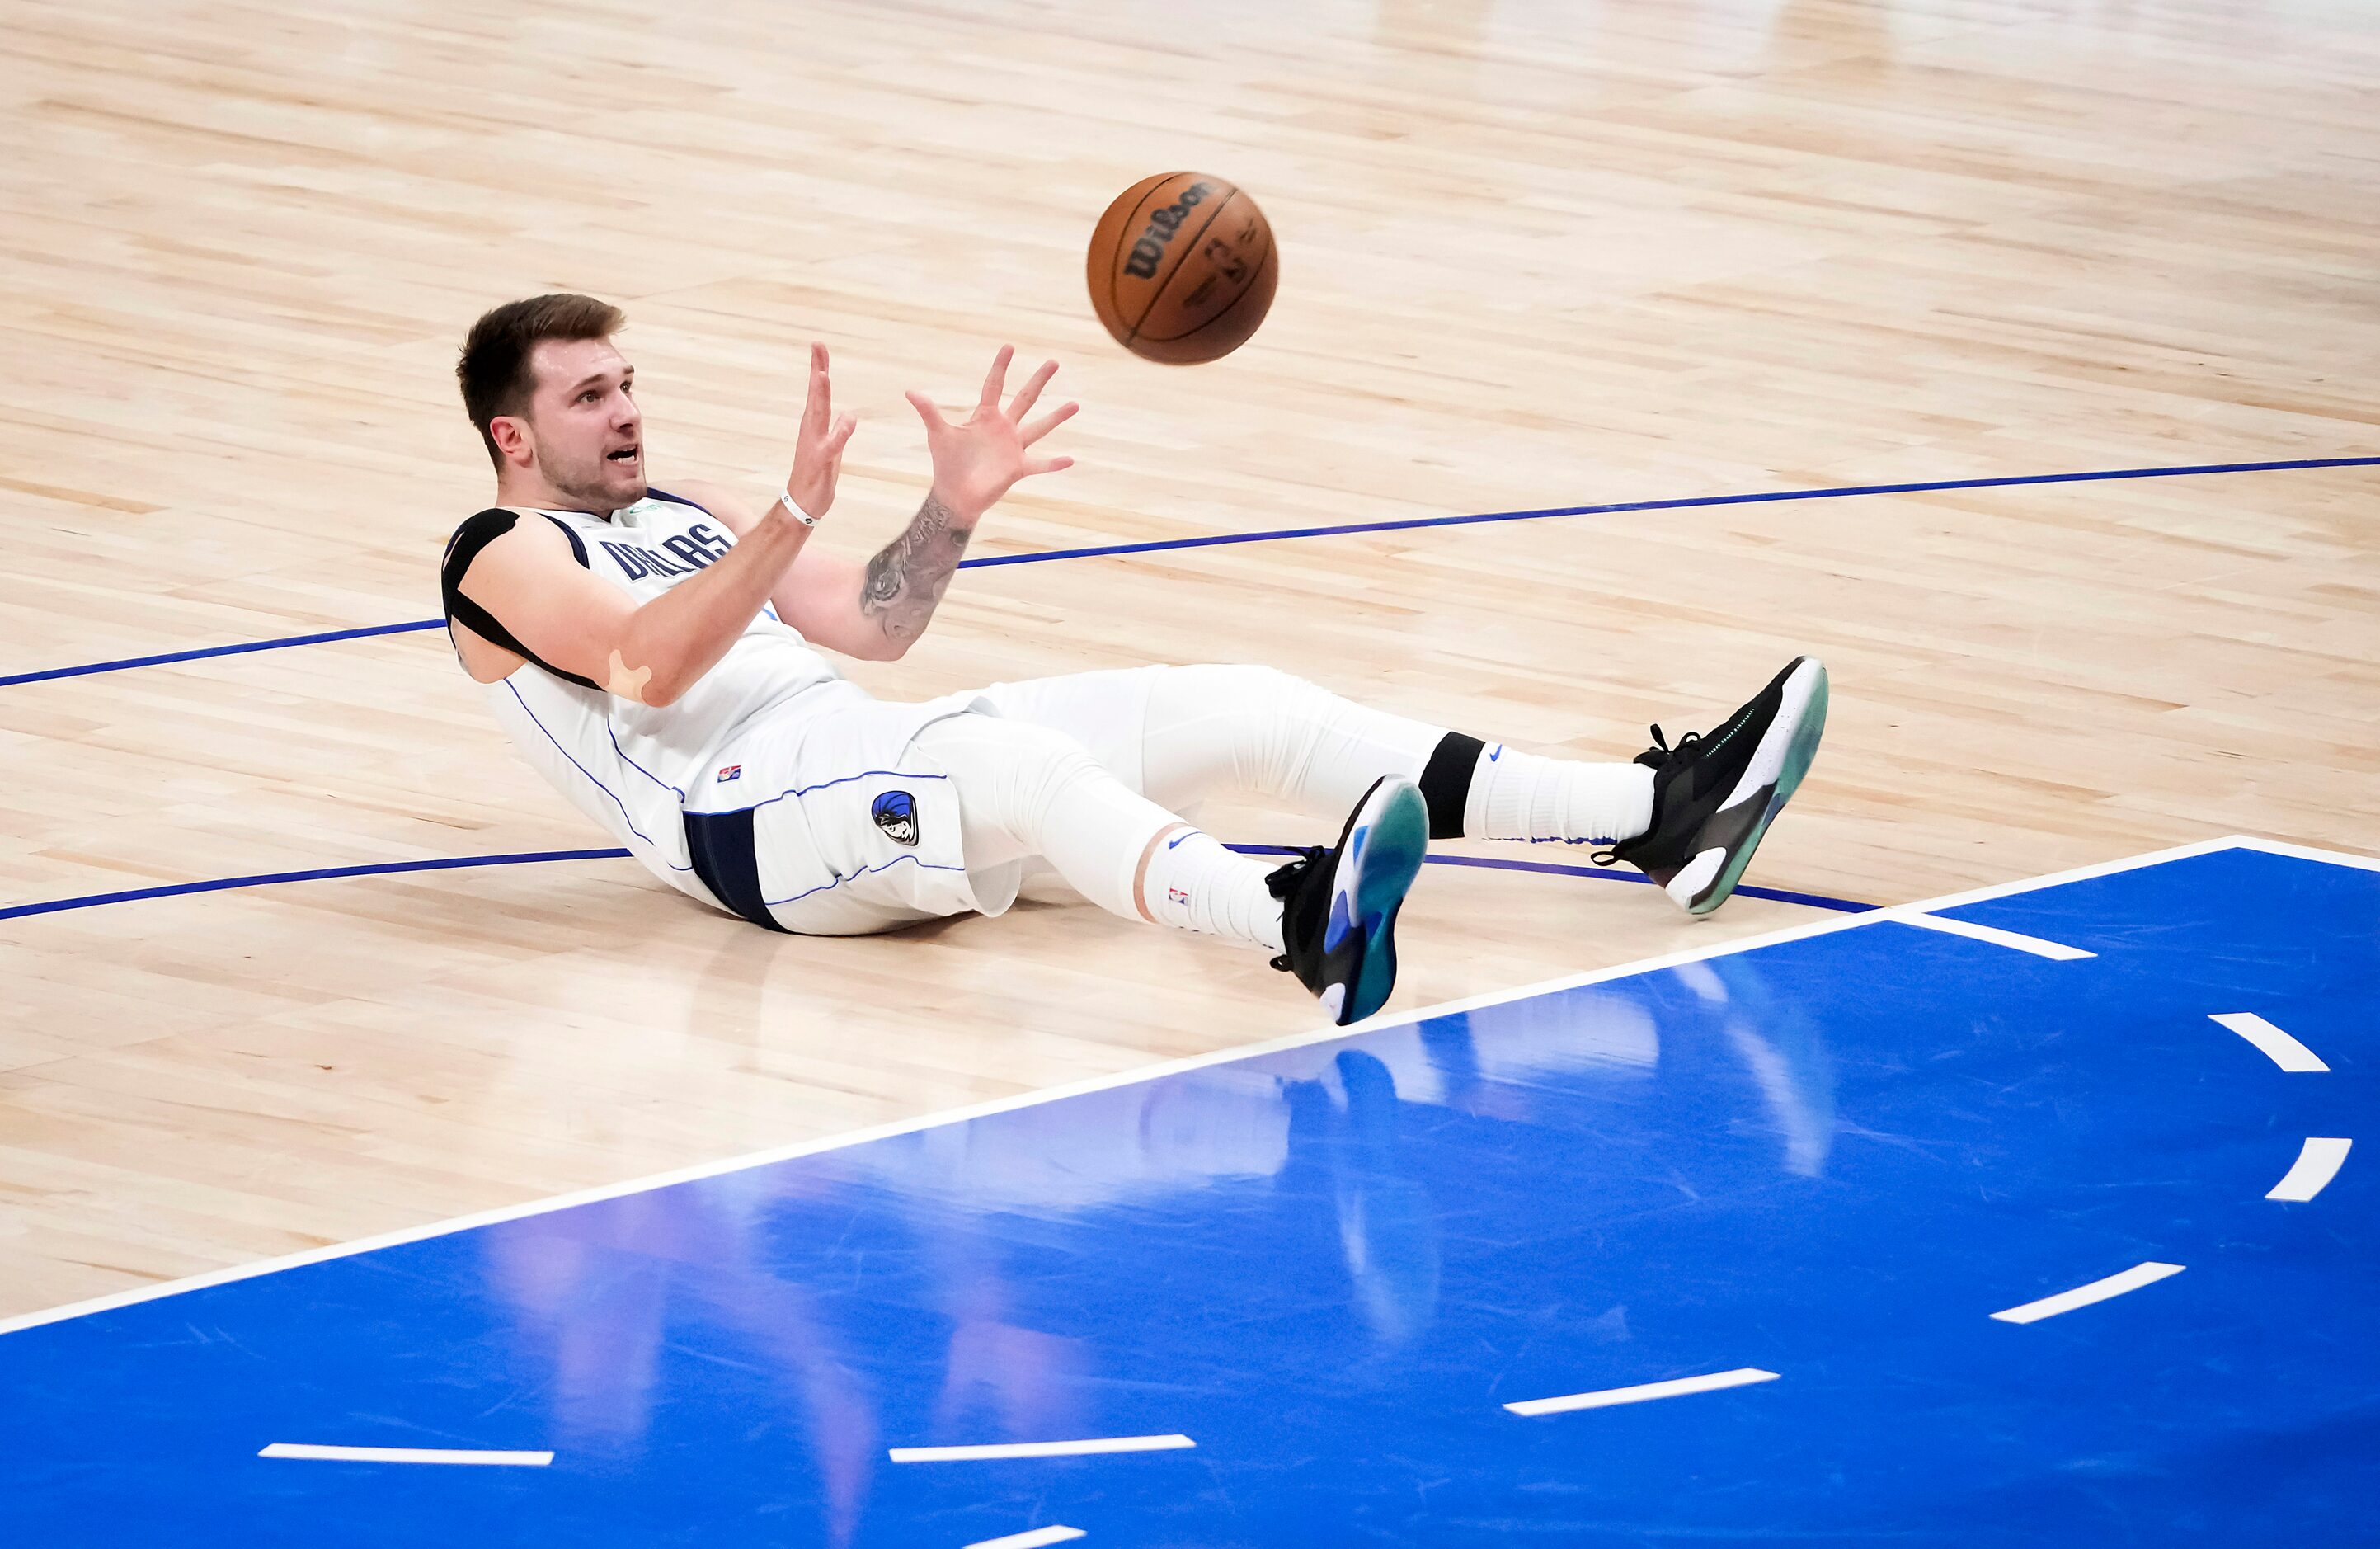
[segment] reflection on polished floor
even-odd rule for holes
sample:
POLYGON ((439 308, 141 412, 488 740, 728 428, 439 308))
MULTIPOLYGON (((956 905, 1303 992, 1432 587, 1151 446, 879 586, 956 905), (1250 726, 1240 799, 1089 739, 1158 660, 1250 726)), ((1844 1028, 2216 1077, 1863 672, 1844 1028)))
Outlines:
POLYGON ((67 1543, 94 1511, 163 1540, 200 1511, 254 1543, 294 1542, 334 1522, 340 1543, 1086 1544, 1650 1543, 1741 1538, 2014 1544, 2106 1540, 2154 1520, 2162 1543, 2348 1543, 2380 1487, 2370 1397, 2380 1379, 2371 1238, 2380 1195, 2348 1149, 2375 1097, 2380 866, 2276 846, 2215 844, 1913 914, 1853 918, 1682 959, 455 1231, 24 1330, 0 1341, 0 1380, 35 1398, 0 1420, 17 1485, 0 1504, 12 1543, 67 1543), (305 1457, 312 1447, 509 1454, 467 1469, 305 1457))
MULTIPOLYGON (((820 546, 864 560, 917 508, 927 460, 904 389, 962 390, 1000 342, 1060 360, 1074 468, 1002 505, 917 651, 849 672, 890 699, 1143 662, 1260 661, 1396 712, 1540 753, 1633 757, 1651 723, 1706 727, 1795 653, 1822 656, 1837 684, 1824 755, 1751 877, 1794 893, 1888 905, 2235 833, 2380 852, 2380 671, 2374 665, 2380 331, 2368 256, 2380 249, 2380 71, 2367 0, 709 0, 698 22, 581 0, 0 0, 0 909, 260 874, 578 851, 605 839, 513 756, 435 631, 366 634, 431 612, 441 544, 488 497, 486 462, 450 378, 461 331, 492 301, 564 286, 624 304, 659 479, 710 478, 772 499, 814 339, 832 349, 836 402, 861 420, 820 546), (1161 369, 1117 349, 1087 305, 1083 248, 1115 191, 1173 165, 1226 175, 1260 199, 1282 244, 1280 295, 1257 337, 1212 366, 1161 369), (1591 505, 1597 514, 1010 563, 1050 552, 1591 505), (319 635, 319 643, 92 673, 90 666, 319 635)), ((1054 903, 882 941, 759 940, 615 859, 362 875, 0 919, 0 1317, 1300 1032, 1314 1012, 1262 959, 1054 903)), ((1708 921, 1573 877, 1439 866, 1414 895, 1392 1014, 1796 924, 1812 910, 1742 894, 1708 921)), ((1246 805, 1207 816, 1232 841, 1312 844, 1313 823, 1246 805)))

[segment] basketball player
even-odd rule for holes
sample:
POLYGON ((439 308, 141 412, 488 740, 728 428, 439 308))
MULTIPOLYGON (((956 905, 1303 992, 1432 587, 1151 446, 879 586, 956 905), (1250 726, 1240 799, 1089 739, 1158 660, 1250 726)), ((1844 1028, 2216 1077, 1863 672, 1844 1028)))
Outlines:
POLYGON ((919 703, 882 702, 841 678, 822 653, 898 659, 925 630, 979 521, 1016 482, 1070 466, 1035 449, 1077 406, 1035 411, 1057 363, 1044 363, 1003 403, 1011 350, 998 352, 977 402, 958 420, 913 391, 933 468, 930 490, 907 529, 863 567, 805 546, 832 502, 852 420, 833 415, 826 353, 816 346, 789 480, 758 509, 727 490, 683 481, 669 494, 650 487, 632 367, 611 341, 625 320, 612 305, 565 293, 496 307, 469 331, 456 375, 496 470, 496 504, 461 524, 444 554, 441 587, 454 647, 524 756, 565 796, 673 887, 768 929, 815 934, 867 933, 959 912, 1002 913, 1034 861, 1116 915, 1218 935, 1273 955, 1343 1025, 1378 1010, 1393 986, 1395 917, 1432 836, 1603 844, 1597 860, 1633 863, 1695 914, 1722 903, 1816 750, 1828 697, 1821 665, 1798 658, 1719 728, 1611 765, 1539 758, 1353 703, 1284 674, 1255 666, 1155 666, 1002 685, 919 703), (1347 814, 1336 843, 1274 869, 1231 851, 1176 812, 1224 787, 1250 788, 1305 810, 1347 814))

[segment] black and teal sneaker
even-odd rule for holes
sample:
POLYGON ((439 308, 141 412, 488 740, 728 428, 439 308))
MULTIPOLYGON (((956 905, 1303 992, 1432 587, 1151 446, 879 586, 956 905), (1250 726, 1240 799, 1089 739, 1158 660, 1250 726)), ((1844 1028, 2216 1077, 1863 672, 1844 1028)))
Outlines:
POLYGON ((1824 665, 1814 658, 1798 657, 1724 724, 1706 735, 1689 733, 1672 748, 1657 725, 1652 730, 1656 745, 1633 761, 1656 771, 1653 818, 1647 832, 1594 855, 1598 864, 1626 861, 1645 872, 1681 906, 1697 916, 1716 909, 1732 892, 1771 822, 1798 787, 1815 757, 1826 720, 1829 689, 1824 665))
POLYGON ((1273 968, 1292 973, 1316 995, 1339 1026, 1348 1025, 1376 1013, 1390 996, 1397 973, 1393 933, 1398 911, 1423 862, 1428 841, 1427 804, 1414 781, 1387 775, 1369 787, 1348 819, 1335 848, 1311 848, 1267 878, 1272 896, 1282 900, 1285 951, 1272 960, 1273 968))

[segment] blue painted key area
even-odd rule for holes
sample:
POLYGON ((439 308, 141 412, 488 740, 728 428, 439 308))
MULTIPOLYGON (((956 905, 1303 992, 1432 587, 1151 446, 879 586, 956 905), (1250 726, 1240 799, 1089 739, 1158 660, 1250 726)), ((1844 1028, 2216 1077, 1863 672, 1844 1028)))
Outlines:
POLYGON ((1088 1548, 1551 1543, 2349 1544, 2380 1533, 2380 1140, 2372 1046, 2380 1026, 2380 872, 2239 848, 1948 909, 1949 916, 2096 953, 2070 962, 1882 920, 186 1293, 0 1337, 0 1544, 965 1546, 1062 1523, 1088 1548), (1072 1458, 894 1463, 891 1448, 1179 1434, 1194 1448, 1072 1458), (264 1460, 268 1443, 552 1452, 548 1468, 264 1460), (1524 1420, 1501 1405, 1745 1368, 1779 1373, 1756 1385, 1524 1420), (1988 1315, 2154 1260, 2182 1274, 2023 1326, 1988 1315), (2336 1180, 2306 1203, 2267 1201, 2310 1136, 2356 1141, 2336 1180), (2293 1075, 2209 1015, 2257 1012, 2330 1066, 2293 1075))

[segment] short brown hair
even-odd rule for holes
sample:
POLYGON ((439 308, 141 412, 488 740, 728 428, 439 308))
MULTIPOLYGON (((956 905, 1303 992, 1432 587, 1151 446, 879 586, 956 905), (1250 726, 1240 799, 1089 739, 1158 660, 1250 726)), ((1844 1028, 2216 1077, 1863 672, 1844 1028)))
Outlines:
POLYGON ((505 303, 484 313, 470 328, 456 365, 456 376, 468 415, 480 433, 492 461, 501 469, 502 458, 490 430, 493 417, 521 415, 535 386, 530 357, 536 345, 546 340, 572 341, 608 338, 625 326, 625 316, 618 308, 592 297, 573 293, 554 293, 505 303))

